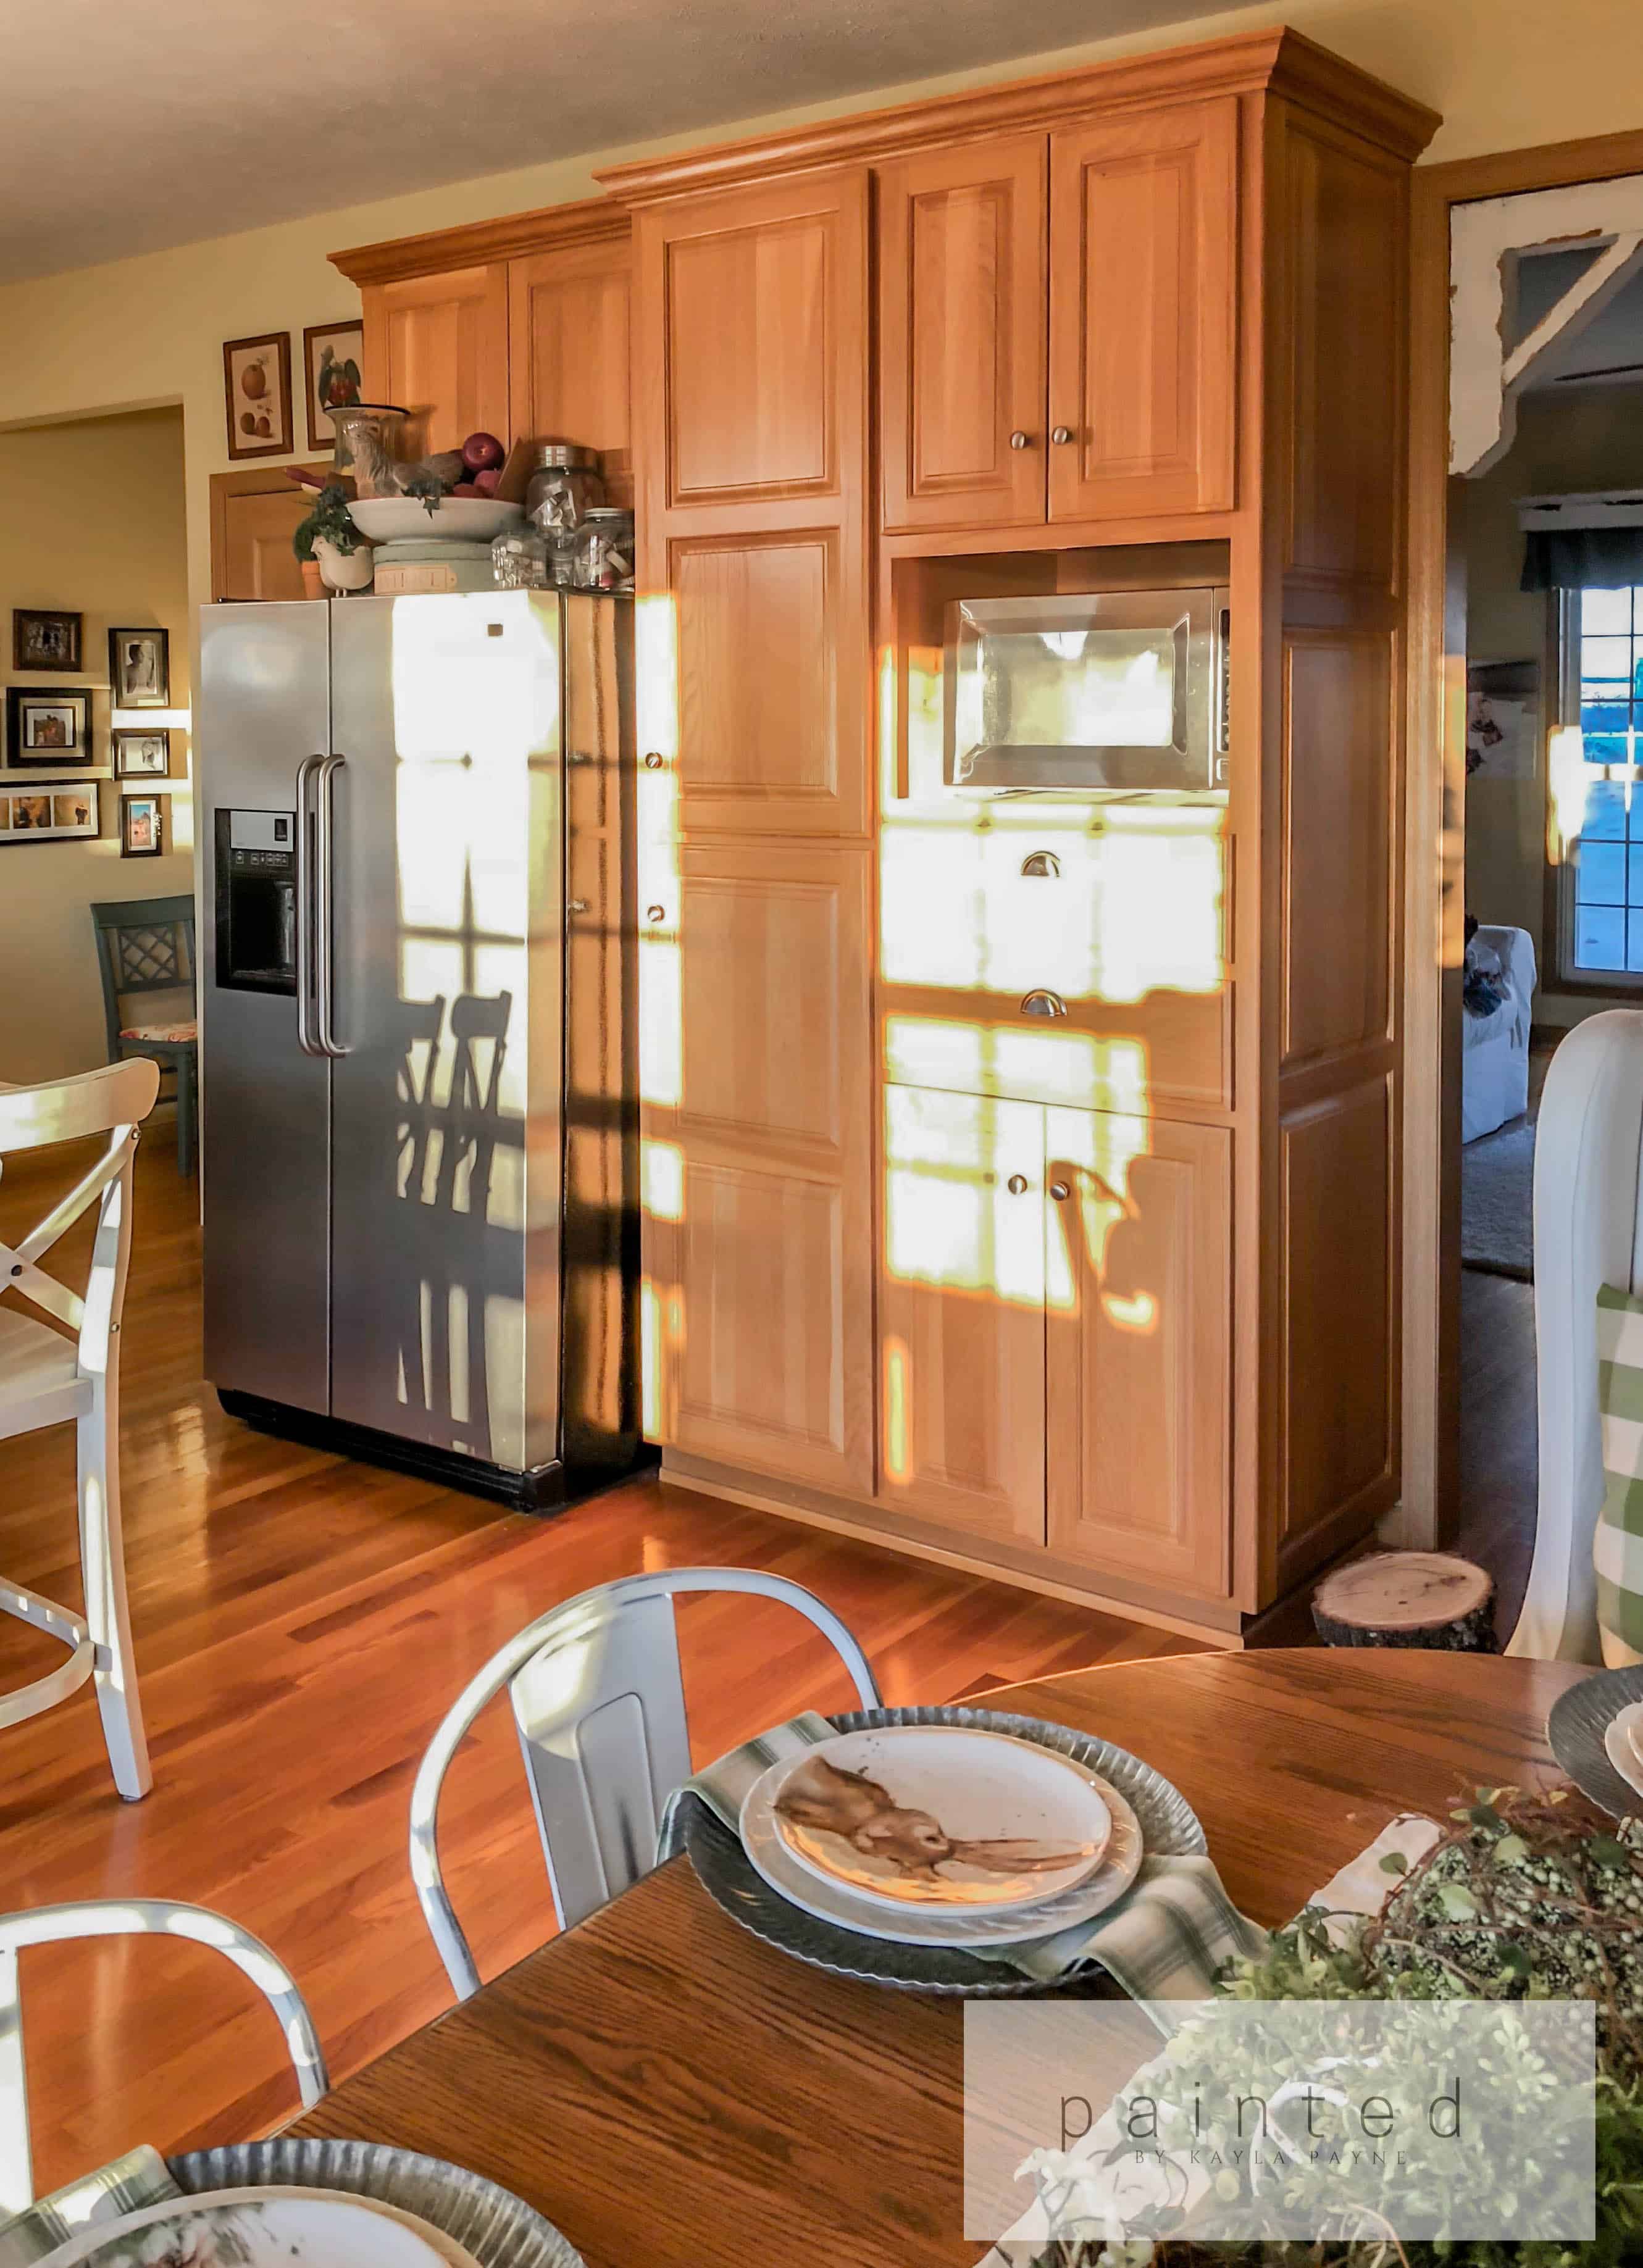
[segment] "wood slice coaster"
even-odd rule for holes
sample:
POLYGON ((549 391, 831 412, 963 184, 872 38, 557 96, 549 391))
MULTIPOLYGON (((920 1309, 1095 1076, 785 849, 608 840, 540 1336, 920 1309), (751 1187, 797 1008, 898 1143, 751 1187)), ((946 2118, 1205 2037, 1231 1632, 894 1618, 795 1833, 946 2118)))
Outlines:
POLYGON ((1419 1648, 1460 1652, 1499 1653, 1494 1624, 1494 1584, 1482 1568, 1453 1556, 1412 1550, 1377 1553, 1350 1564, 1327 1577, 1312 1597, 1315 1626, 1326 1645, 1334 1646, 1419 1648))

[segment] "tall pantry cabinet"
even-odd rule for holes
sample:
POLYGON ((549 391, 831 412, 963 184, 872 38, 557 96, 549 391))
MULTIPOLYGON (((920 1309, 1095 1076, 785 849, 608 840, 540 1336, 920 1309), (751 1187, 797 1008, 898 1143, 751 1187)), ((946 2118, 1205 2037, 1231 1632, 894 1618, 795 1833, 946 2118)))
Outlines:
POLYGON ((1402 454, 1409 172, 1433 116, 1292 33, 1246 36, 622 169, 603 179, 633 216, 634 473, 640 543, 641 884, 648 1424, 676 1478, 1237 1643, 1260 1615, 1396 1500, 1402 454), (1230 786, 1176 813, 942 801, 917 754, 939 696, 943 607, 951 598, 1212 584, 1230 590, 1230 786))

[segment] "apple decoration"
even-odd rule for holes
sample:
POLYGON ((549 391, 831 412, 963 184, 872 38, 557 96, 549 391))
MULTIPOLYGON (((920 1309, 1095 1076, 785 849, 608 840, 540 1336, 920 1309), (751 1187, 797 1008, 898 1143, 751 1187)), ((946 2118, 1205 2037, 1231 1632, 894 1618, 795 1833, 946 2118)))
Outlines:
POLYGON ((485 431, 476 431, 467 438, 461 447, 461 454, 470 476, 486 471, 500 472, 505 461, 505 453, 500 439, 485 431))

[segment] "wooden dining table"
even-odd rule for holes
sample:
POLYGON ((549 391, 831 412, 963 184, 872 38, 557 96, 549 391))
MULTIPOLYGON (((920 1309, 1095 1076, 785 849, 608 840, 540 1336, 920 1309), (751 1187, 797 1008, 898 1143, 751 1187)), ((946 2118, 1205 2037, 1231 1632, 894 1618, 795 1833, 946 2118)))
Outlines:
MULTIPOLYGON (((289 2131, 394 2144, 468 2166, 526 2198, 564 2232, 592 2268, 955 2268, 984 2251, 961 2229, 961 2003, 839 1979, 777 1951, 722 1912, 678 1859, 345 2081, 289 2131)), ((984 1705, 1090 1731, 1136 1752, 1175 1781, 1198 1812, 1228 1893, 1255 1919, 1281 1924, 1401 1810, 1441 1813, 1476 1786, 1536 1781, 1555 1772, 1544 1731, 1551 1703, 1584 1671, 1572 1666, 1432 1652, 1298 1650, 1190 1656, 1116 1665, 987 1693, 984 1705)))

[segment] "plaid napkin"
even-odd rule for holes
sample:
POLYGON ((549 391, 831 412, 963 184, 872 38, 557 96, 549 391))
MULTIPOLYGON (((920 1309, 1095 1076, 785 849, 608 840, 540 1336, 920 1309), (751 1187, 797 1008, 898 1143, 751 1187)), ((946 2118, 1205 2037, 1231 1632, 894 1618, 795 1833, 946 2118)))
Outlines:
MULTIPOLYGON (((1208 1857, 1158 1856, 1144 1859, 1135 1883, 1124 1897, 1093 1919, 1075 1923, 1050 1936, 1002 1947, 965 1948, 1046 1984, 1070 1978, 1093 1967, 1103 1968, 1127 1995, 1146 2001, 1208 1998, 1216 1971, 1234 1955, 1257 1957, 1266 1935, 1233 1906, 1208 1857)), ((659 1837, 659 1860, 673 1857, 683 1848, 680 1809, 687 1795, 701 1799, 734 1832, 746 1795, 769 1764, 835 1735, 835 1728, 817 1713, 808 1712, 740 1746, 694 1776, 667 1800, 659 1837)))
POLYGON ((148 2145, 142 2146, 34 2203, 0 2225, 0 2268, 31 2268, 91 2224, 114 2220, 183 2193, 172 2176, 164 2159, 148 2145))

